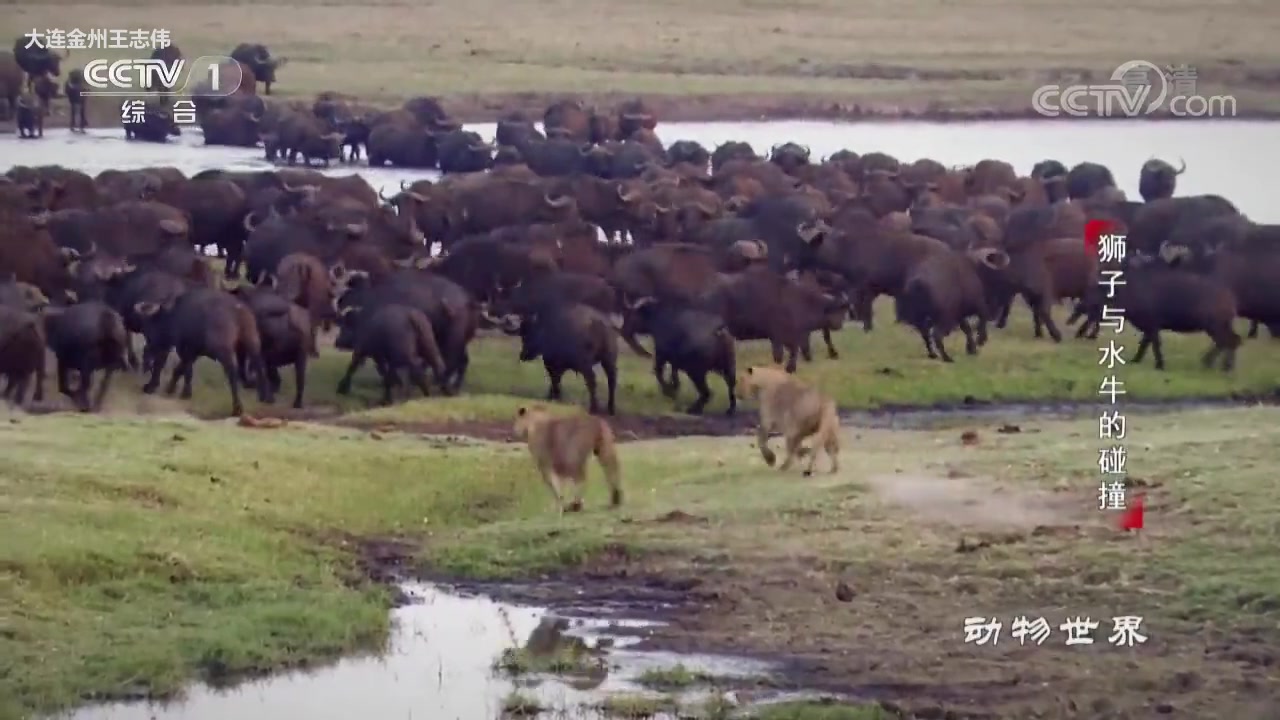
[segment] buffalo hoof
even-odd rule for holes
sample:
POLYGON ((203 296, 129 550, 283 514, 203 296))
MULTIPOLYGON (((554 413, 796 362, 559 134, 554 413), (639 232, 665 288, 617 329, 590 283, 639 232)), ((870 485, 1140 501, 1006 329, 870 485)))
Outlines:
POLYGON ((155 393, 157 389, 157 385, 149 383, 144 385, 142 389, 142 393, 150 395, 155 393))
POLYGON ((828 355, 829 359, 836 360, 840 357, 838 352, 834 350, 829 350, 828 355))
POLYGON ((340 395, 348 395, 350 392, 350 383, 345 382, 339 384, 336 389, 336 393, 340 395))
POLYGON ((565 507, 565 512, 581 512, 583 509, 583 504, 581 500, 574 500, 565 507))
POLYGON ((812 476, 813 472, 807 469, 802 472, 802 476, 807 477, 808 477, 812 476))

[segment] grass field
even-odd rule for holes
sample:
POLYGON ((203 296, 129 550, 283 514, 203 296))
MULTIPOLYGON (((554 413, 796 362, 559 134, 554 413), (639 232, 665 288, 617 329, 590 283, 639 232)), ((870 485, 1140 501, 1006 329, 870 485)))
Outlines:
MULTIPOLYGON (((851 325, 833 335, 840 359, 829 360, 819 334, 812 337, 814 363, 800 362, 800 375, 822 386, 844 409, 865 409, 893 405, 925 406, 980 401, 1102 401, 1097 390, 1109 371, 1099 366, 1099 342, 1106 343, 1106 332, 1097 340, 1076 340, 1067 326, 1061 326, 1067 337, 1061 345, 1032 337, 1029 315, 1022 306, 1014 309, 1008 329, 992 331, 991 340, 974 358, 964 354, 962 336, 956 332, 947 345, 957 362, 949 364, 927 359, 918 335, 893 321, 892 302, 884 299, 876 307, 878 325, 871 334, 851 325)), ((335 389, 350 356, 329 347, 310 365, 306 399, 312 411, 328 415, 346 412, 351 419, 392 423, 487 420, 509 417, 521 399, 545 397, 546 381, 541 362, 520 363, 518 341, 493 334, 477 339, 471 347, 472 364, 461 397, 421 399, 374 410, 382 388, 371 366, 358 373, 350 396, 336 396, 335 389)), ((1155 371, 1149 355, 1140 366, 1131 362, 1114 370, 1127 392, 1119 401, 1272 395, 1280 384, 1275 358, 1280 354, 1280 344, 1269 339, 1264 330, 1262 339, 1244 341, 1234 373, 1202 369, 1198 359, 1211 343, 1206 336, 1163 333, 1167 370, 1155 371)), ((624 348, 620 350, 619 412, 649 414, 683 412, 695 396, 687 379, 675 404, 659 392, 649 361, 624 348)), ((197 381, 190 410, 201 417, 225 416, 231 404, 220 369, 205 359, 197 363, 197 381)), ((188 403, 138 395, 141 377, 120 376, 108 400, 107 410, 124 413, 184 412, 188 403)), ((766 342, 739 343, 739 365, 772 362, 766 342)), ((577 375, 565 375, 566 401, 585 406, 585 386, 577 375)), ((714 396, 707 413, 722 413, 728 405, 723 383, 715 376, 708 381, 714 396)), ((284 412, 292 398, 292 371, 286 368, 278 406, 284 412)), ((1139 341, 1129 328, 1116 342, 1124 347, 1123 356, 1131 361, 1139 341)), ((602 403, 605 397, 603 374, 597 370, 602 403)), ((246 393, 246 408, 255 413, 256 402, 246 393)), ((1066 318, 1064 307, 1055 312, 1060 322, 1066 318)))
MULTIPOLYGON (((238 42, 262 42, 290 63, 280 71, 280 93, 308 97, 322 90, 339 90, 384 103, 420 93, 446 96, 448 107, 463 120, 486 120, 515 107, 543 110, 550 94, 578 93, 605 100, 636 93, 650 96, 668 119, 742 119, 770 115, 937 114, 942 111, 1025 113, 1034 88, 1049 82, 1104 81, 1119 64, 1132 59, 1197 68, 1201 94, 1234 94, 1243 112, 1280 109, 1275 89, 1280 80, 1280 51, 1274 45, 1275 10, 1266 0, 1146 0, 1122 5, 1096 0, 1066 5, 1048 0, 991 0, 978 5, 940 0, 811 0, 801 3, 766 0, 713 0, 703 3, 576 0, 334 4, 323 0, 252 4, 252 25, 245 26, 246 6, 240 3, 164 3, 147 1, 82 4, 27 4, 8 7, 0 32, 13 37, 35 28, 165 28, 188 57, 229 53, 238 42)), ((82 51, 72 65, 103 54, 82 51)))
POLYGON ((519 446, 479 441, 425 442, 418 436, 300 424, 257 430, 180 418, 108 418, 70 414, 22 417, 0 425, 0 619, 0 717, 65 707, 84 697, 173 692, 187 679, 311 662, 375 644, 387 633, 386 594, 361 580, 355 561, 361 539, 397 537, 413 544, 425 569, 468 576, 522 576, 563 567, 629 567, 631 577, 695 578, 714 601, 707 611, 682 622, 670 640, 685 647, 791 653, 823 664, 814 679, 926 705, 986 709, 1010 718, 1077 707, 1081 717, 1130 717, 1163 702, 1189 717, 1249 717, 1276 688, 1280 579, 1271 553, 1280 537, 1271 512, 1280 498, 1273 476, 1280 454, 1280 410, 1243 409, 1130 416, 1130 474, 1149 491, 1147 529, 1138 539, 1109 528, 1096 503, 1096 421, 1022 423, 1022 433, 1005 435, 977 427, 978 441, 962 443, 959 432, 849 430, 842 473, 778 478, 741 437, 645 441, 622 445, 627 502, 617 513, 604 510, 603 487, 591 486, 584 515, 559 518, 519 446), (1101 621, 1094 647, 1065 647, 1058 629, 1043 647, 1020 647, 1007 639, 1013 615, 1044 616, 1055 624, 1079 613, 1101 621), (1106 645, 1112 615, 1143 615, 1147 643, 1131 650, 1106 645), (998 646, 962 644, 962 618, 994 615, 1006 623, 998 646), (840 579, 851 585, 853 598, 839 603, 833 589, 840 579))

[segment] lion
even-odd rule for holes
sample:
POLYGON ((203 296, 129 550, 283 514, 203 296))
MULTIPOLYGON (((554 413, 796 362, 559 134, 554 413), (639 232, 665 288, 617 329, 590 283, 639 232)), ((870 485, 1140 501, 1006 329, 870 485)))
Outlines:
POLYGON ((768 447, 769 433, 776 431, 781 432, 786 441, 786 456, 779 470, 789 470, 798 455, 803 453, 801 445, 806 438, 813 437, 813 447, 804 476, 813 475, 820 445, 831 460, 831 474, 839 471, 839 419, 835 402, 779 367, 751 366, 740 373, 737 379, 737 388, 741 398, 759 400, 760 421, 757 430, 757 441, 762 457, 769 466, 774 466, 776 459, 774 451, 768 447))
POLYGON ((513 430, 518 439, 527 441, 529 450, 544 481, 552 492, 558 511, 582 511, 587 459, 593 452, 604 470, 605 481, 610 489, 610 507, 618 507, 622 501, 621 478, 614 434, 609 424, 601 418, 583 413, 554 418, 543 407, 519 407, 513 430), (563 505, 561 486, 563 479, 574 483, 574 500, 567 507, 563 505))

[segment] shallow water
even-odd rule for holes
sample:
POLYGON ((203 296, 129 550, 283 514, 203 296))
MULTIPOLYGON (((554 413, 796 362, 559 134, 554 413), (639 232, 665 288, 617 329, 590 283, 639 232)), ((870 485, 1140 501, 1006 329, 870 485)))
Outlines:
MULTIPOLYGON (((668 123, 659 126, 658 134, 667 144, 679 139, 696 140, 709 147, 729 139, 748 141, 762 154, 777 142, 792 141, 808 145, 816 160, 844 147, 858 152, 883 151, 907 161, 927 156, 949 165, 969 164, 985 158, 1005 159, 1025 174, 1039 161, 1051 157, 1069 165, 1085 160, 1107 163, 1123 190, 1137 200, 1138 170, 1144 161, 1156 155, 1176 164, 1181 156, 1189 168, 1179 180, 1179 194, 1217 193, 1231 199, 1242 211, 1257 221, 1280 222, 1280 205, 1270 202, 1271 174, 1280 164, 1280 123, 1263 121, 1211 120, 1203 121, 1008 121, 940 124, 918 122, 845 124, 825 122, 668 123)), ((260 150, 203 146, 199 131, 193 127, 176 142, 162 145, 124 142, 121 129, 94 130, 82 137, 63 130, 47 130, 44 140, 22 141, 12 135, 0 136, 0 170, 12 165, 60 164, 94 174, 109 168, 121 169, 170 164, 190 173, 212 168, 267 168, 260 150)), ((377 187, 395 189, 401 181, 437 176, 427 171, 334 166, 332 174, 362 173, 377 187)), ((491 139, 495 124, 469 124, 469 128, 491 139)))
POLYGON ((633 681, 648 668, 670 668, 678 663, 719 677, 768 675, 768 664, 715 656, 685 656, 625 649, 639 641, 651 623, 614 619, 572 618, 568 634, 593 644, 603 638, 611 644, 608 675, 585 688, 548 678, 511 680, 491 668, 504 649, 522 646, 547 613, 546 609, 501 603, 484 597, 465 596, 424 584, 408 584, 402 588, 415 602, 392 610, 393 629, 387 650, 381 656, 349 658, 315 671, 286 673, 222 690, 202 685, 193 686, 182 700, 168 704, 137 702, 89 706, 65 717, 69 720, 275 720, 292 717, 310 720, 349 720, 353 718, 432 720, 477 720, 499 717, 506 696, 515 689, 554 710, 551 715, 578 719, 598 716, 589 709, 608 694, 646 692, 633 681))

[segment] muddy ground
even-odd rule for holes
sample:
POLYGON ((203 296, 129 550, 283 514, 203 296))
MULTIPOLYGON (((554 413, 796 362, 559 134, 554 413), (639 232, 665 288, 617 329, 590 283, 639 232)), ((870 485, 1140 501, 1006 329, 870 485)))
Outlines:
MULTIPOLYGON (((908 104, 887 104, 809 95, 778 94, 678 95, 647 93, 592 93, 584 94, 529 92, 444 95, 441 99, 444 109, 457 119, 466 123, 493 122, 514 112, 520 112, 535 120, 540 120, 546 108, 555 101, 567 97, 581 98, 585 105, 605 108, 614 107, 622 101, 640 97, 663 122, 737 122, 779 120, 964 122, 999 120, 1048 120, 1028 105, 984 106, 949 105, 933 99, 923 98, 908 104)), ((119 98, 98 98, 90 104, 88 117, 90 128, 120 127, 119 98)), ((1280 111, 1264 108, 1240 107, 1235 119, 1280 119, 1280 111)), ((65 127, 67 120, 66 100, 60 99, 54 103, 47 127, 65 127)), ((1179 119, 1162 111, 1158 111, 1143 120, 1179 119)), ((13 132, 12 120, 0 119, 0 132, 13 132)), ((278 95, 274 98, 308 101, 312 99, 278 95)))

